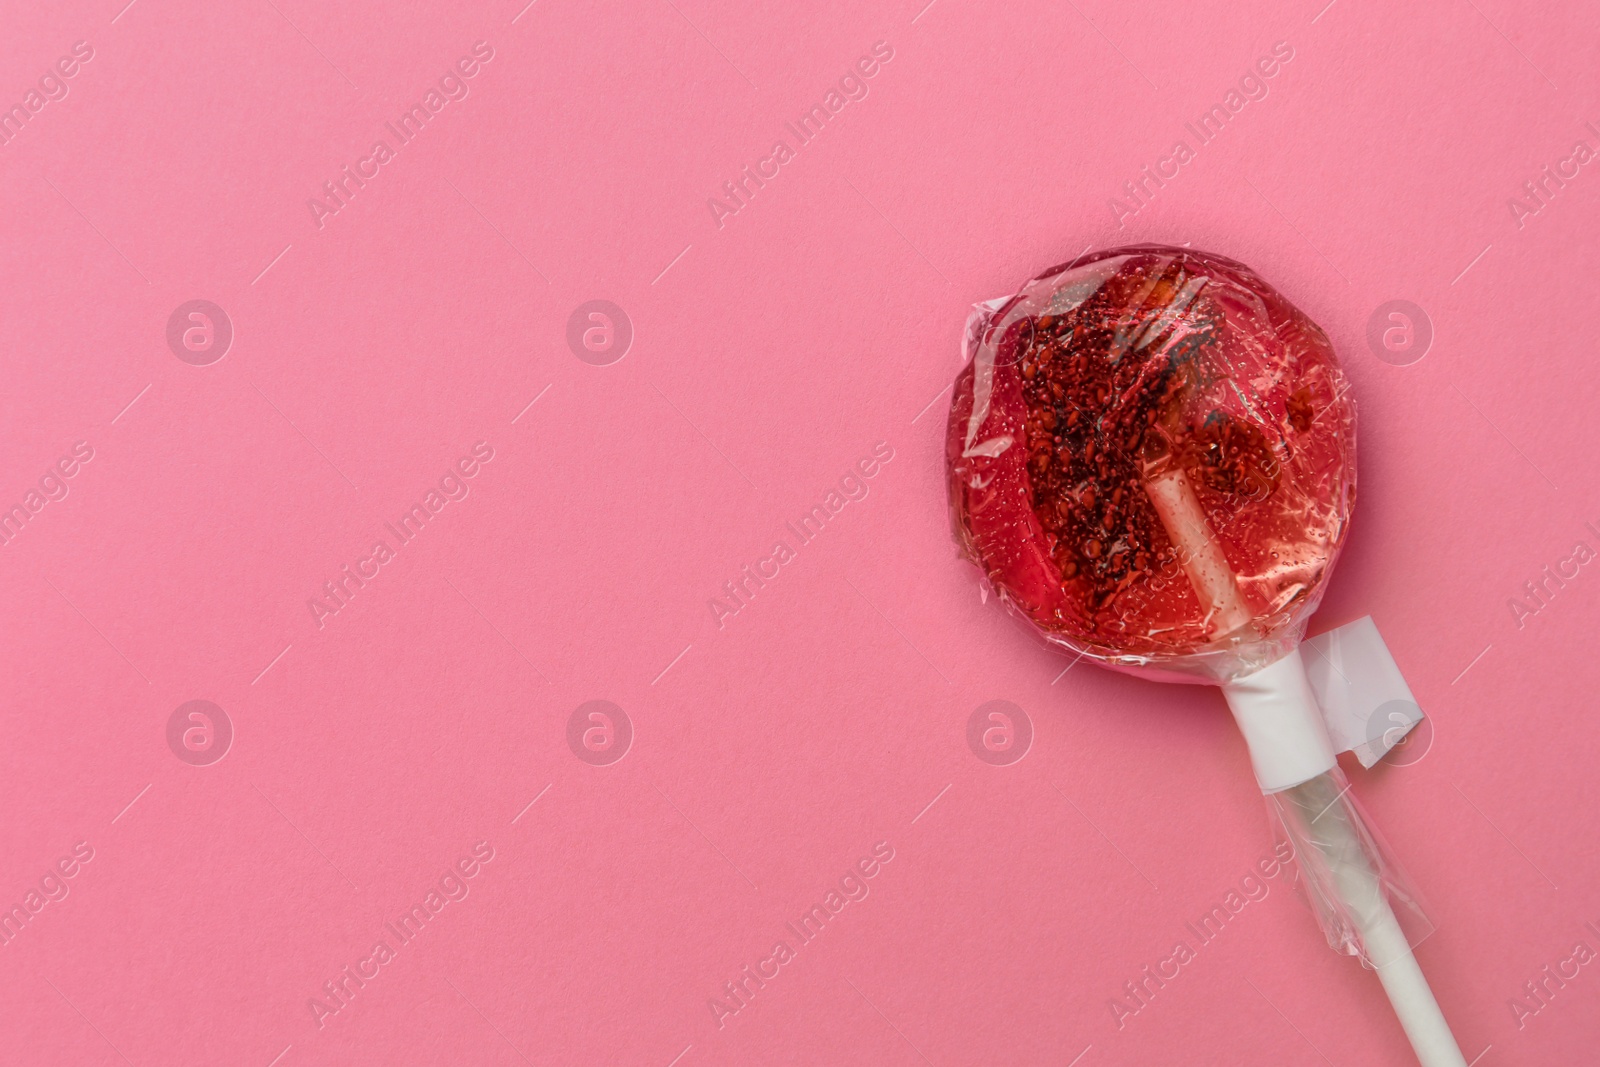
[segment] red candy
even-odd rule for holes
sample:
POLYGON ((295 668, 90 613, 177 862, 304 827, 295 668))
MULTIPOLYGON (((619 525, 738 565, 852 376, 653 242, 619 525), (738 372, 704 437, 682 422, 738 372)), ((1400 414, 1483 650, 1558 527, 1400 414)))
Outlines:
POLYGON ((958 540, 1001 595, 1053 641, 1116 666, 1142 666, 1221 680, 1276 658, 1297 643, 1345 534, 1354 494, 1354 412, 1331 346, 1320 329, 1245 266, 1224 258, 1180 248, 1139 246, 1112 250, 1041 275, 1010 300, 980 308, 967 327, 968 364, 955 383, 947 443, 949 482, 958 540))

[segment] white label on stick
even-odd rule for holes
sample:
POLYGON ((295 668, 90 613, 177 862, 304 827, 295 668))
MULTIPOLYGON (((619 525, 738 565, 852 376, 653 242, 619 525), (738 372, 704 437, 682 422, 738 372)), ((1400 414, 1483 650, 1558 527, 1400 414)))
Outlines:
POLYGON ((1303 642, 1305 668, 1317 702, 1322 711, 1336 752, 1352 751, 1365 768, 1373 767, 1423 719, 1423 714, 1370 615, 1303 642))

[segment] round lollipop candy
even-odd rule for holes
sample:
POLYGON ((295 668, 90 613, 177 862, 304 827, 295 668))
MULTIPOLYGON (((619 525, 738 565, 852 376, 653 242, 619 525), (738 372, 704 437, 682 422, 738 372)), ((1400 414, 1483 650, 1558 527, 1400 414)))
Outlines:
POLYGON ((1317 326, 1248 268, 1224 257, 1181 248, 1138 246, 1112 250, 1042 273, 1012 297, 976 308, 966 334, 969 362, 955 383, 947 439, 949 486, 957 539, 999 595, 1052 643, 1111 667, 1165 680, 1219 684, 1246 739, 1255 772, 1281 833, 1294 845, 1304 886, 1331 944, 1375 968, 1423 1067, 1466 1065, 1411 950, 1391 902, 1412 917, 1416 902, 1349 793, 1297 648, 1347 531, 1355 490, 1354 412, 1330 343, 1317 326))

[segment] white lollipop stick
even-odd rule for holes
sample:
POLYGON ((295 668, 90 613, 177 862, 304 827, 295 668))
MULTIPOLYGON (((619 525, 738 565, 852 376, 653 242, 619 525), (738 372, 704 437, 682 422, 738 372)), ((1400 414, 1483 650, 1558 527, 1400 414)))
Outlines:
MULTIPOLYGON (((1384 882, 1376 866, 1377 843, 1351 800, 1297 650, 1267 666, 1221 687, 1248 745, 1257 779, 1283 829, 1294 845, 1308 893, 1329 940, 1337 948, 1361 955, 1374 968, 1422 1067, 1468 1067, 1388 900, 1384 882)), ((1252 619, 1233 572, 1183 471, 1171 468, 1144 481, 1148 494, 1211 621, 1208 633, 1216 639, 1240 629, 1252 619)))
POLYGON ((1145 481, 1145 488, 1179 554, 1180 561, 1202 604, 1211 616, 1210 636, 1215 638, 1237 630, 1251 620, 1252 614, 1243 599, 1232 571, 1208 524, 1202 507, 1182 470, 1175 465, 1145 481))
MULTIPOLYGON (((1298 809, 1310 844, 1322 858, 1345 919, 1353 925, 1361 954, 1375 970, 1422 1067, 1466 1067, 1466 1063, 1389 902, 1382 881, 1370 858, 1376 850, 1371 835, 1356 808, 1349 804, 1344 775, 1335 769, 1279 794, 1298 809)), ((1324 890, 1321 879, 1308 875, 1308 888, 1314 895, 1324 890)))

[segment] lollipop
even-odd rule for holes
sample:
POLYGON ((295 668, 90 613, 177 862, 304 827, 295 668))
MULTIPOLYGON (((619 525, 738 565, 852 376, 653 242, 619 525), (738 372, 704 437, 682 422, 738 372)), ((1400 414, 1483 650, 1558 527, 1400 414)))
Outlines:
POLYGON ((1299 645, 1347 531, 1355 487, 1353 406, 1330 343, 1314 323, 1241 263, 1184 248, 1137 246, 1112 250, 1040 274, 1013 297, 976 308, 966 334, 969 362, 955 383, 947 440, 950 497, 958 541, 1000 596, 1050 642, 1110 667, 1164 680, 1219 684, 1250 749, 1252 765, 1280 833, 1294 846, 1304 887, 1330 943, 1375 968, 1423 1067, 1464 1067, 1464 1060, 1412 953, 1394 905, 1411 921, 1420 917, 1413 896, 1351 796, 1305 673, 1299 645))

